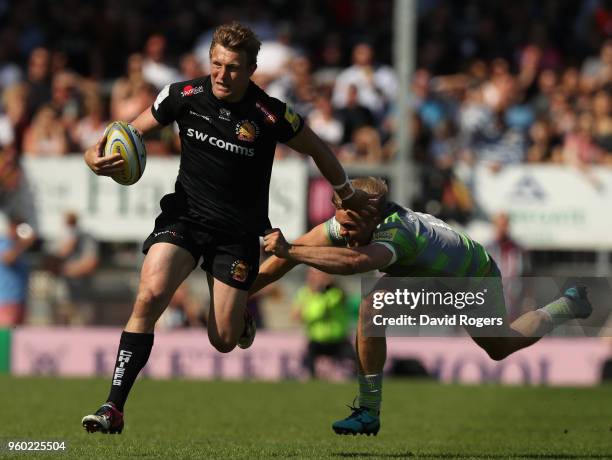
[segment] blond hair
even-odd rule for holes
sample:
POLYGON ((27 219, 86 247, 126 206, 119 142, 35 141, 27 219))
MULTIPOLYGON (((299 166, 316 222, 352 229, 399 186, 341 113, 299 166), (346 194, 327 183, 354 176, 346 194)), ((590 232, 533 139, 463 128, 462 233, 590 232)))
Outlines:
POLYGON ((244 51, 246 55, 248 65, 257 64, 257 56, 261 46, 261 42, 254 32, 249 28, 237 22, 218 26, 214 32, 208 56, 212 56, 212 51, 216 45, 220 45, 232 51, 237 52, 244 51))
MULTIPOLYGON (((383 179, 371 176, 367 177, 362 177, 353 179, 350 181, 354 189, 364 191, 372 195, 377 195, 379 198, 377 205, 378 211, 381 215, 386 208, 387 205, 388 187, 386 183, 383 179)), ((342 201, 339 195, 335 191, 332 198, 332 202, 337 209, 342 209, 342 201)))

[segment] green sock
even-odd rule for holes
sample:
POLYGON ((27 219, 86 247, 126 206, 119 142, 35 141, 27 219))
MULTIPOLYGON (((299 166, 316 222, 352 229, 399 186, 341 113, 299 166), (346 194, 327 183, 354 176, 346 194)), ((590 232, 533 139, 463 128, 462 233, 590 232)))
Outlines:
POLYGON ((551 319, 555 327, 569 320, 574 318, 574 314, 571 308, 571 300, 566 297, 562 297, 541 308, 538 310, 547 314, 551 319))
POLYGON ((379 415, 382 398, 382 373, 378 373, 380 374, 358 375, 359 389, 359 407, 363 407, 367 408, 370 414, 377 417, 379 415))

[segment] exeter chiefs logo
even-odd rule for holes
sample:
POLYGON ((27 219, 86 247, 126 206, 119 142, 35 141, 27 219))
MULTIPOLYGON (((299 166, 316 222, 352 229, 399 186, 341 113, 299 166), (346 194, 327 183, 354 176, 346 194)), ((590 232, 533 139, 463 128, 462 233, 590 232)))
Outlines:
POLYGON ((235 280, 239 282, 243 282, 247 279, 249 272, 249 265, 245 261, 237 259, 232 264, 230 268, 230 276, 235 280))
POLYGON ((254 142, 259 134, 259 128, 255 122, 248 120, 242 120, 236 125, 236 129, 235 131, 239 140, 249 142, 254 142))

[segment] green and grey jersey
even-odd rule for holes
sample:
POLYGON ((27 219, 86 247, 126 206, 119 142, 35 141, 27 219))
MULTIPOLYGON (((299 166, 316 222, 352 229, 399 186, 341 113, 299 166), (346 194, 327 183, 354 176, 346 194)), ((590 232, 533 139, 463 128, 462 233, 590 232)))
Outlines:
MULTIPOLYGON (((392 258, 388 265, 378 270, 393 276, 449 276, 454 277, 491 275, 492 265, 490 257, 484 248, 480 244, 441 220, 431 215, 413 211, 390 202, 385 218, 375 229, 370 243, 384 245, 392 254, 392 258)), ((346 241, 340 234, 340 225, 333 217, 324 223, 326 232, 333 245, 339 246, 346 245, 346 241)))

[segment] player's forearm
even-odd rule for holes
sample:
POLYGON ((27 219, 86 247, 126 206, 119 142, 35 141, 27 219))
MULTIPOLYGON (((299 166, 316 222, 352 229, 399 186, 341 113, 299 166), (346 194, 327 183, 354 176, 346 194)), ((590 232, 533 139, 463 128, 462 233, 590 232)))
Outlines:
POLYGON ((257 278, 249 290, 249 295, 252 295, 262 289, 278 280, 296 266, 299 262, 286 259, 282 259, 275 256, 272 256, 261 265, 257 278))
POLYGON ((140 135, 144 135, 161 126, 158 122, 153 115, 150 107, 145 110, 133 120, 129 123, 142 134, 140 135))
POLYGON ((363 259, 363 255, 348 248, 324 247, 315 247, 295 245, 290 245, 288 253, 288 260, 306 264, 328 273, 333 274, 348 275, 362 272, 363 259))
POLYGON ((336 157, 326 144, 319 139, 321 145, 316 154, 311 155, 320 172, 336 190, 341 198, 345 198, 351 194, 352 190, 351 186, 347 181, 347 175, 343 167, 336 157), (342 184, 345 187, 338 189, 342 184))
POLYGON ((334 186, 338 186, 344 183, 346 179, 346 173, 344 169, 333 153, 324 142, 319 140, 319 144, 316 152, 311 155, 315 163, 323 176, 334 186))
POLYGON ((349 196, 352 190, 351 186, 347 182, 347 176, 344 169, 334 154, 325 142, 311 130, 308 126, 304 126, 299 135, 294 139, 288 143, 290 147, 300 152, 308 155, 312 157, 319 170, 326 179, 335 187, 345 184, 345 186, 337 191, 341 198, 349 196))

